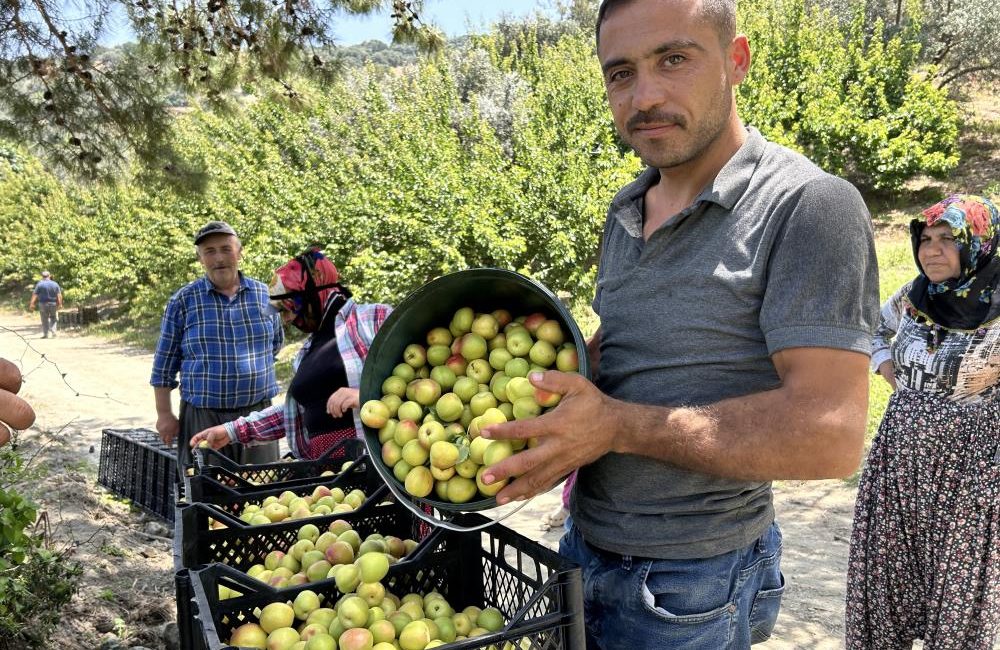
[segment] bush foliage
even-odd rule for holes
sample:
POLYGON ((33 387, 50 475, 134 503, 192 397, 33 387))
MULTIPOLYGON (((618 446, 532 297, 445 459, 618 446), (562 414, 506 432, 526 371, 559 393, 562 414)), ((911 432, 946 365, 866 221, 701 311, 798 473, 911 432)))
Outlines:
MULTIPOLYGON (((1000 81, 1000 15, 1000 4, 993 0, 963 0, 959 2, 948 0, 867 0, 863 6, 868 22, 882 21, 890 32, 910 28, 913 21, 919 23, 919 39, 922 45, 920 60, 934 66, 933 73, 936 85, 959 90, 972 78, 983 82, 1000 81)), ((829 7, 843 16, 848 16, 855 7, 844 0, 816 0, 821 4, 829 7)))
MULTIPOLYGON (((63 285, 70 301, 107 297, 127 302, 131 321, 139 326, 155 324, 170 293, 199 274, 190 235, 207 219, 228 219, 243 236, 246 273, 266 279, 274 267, 313 242, 324 246, 360 299, 394 302, 436 275, 471 266, 498 266, 522 271, 571 296, 576 313, 583 316, 592 296, 597 250, 606 207, 615 192, 638 173, 642 163, 617 140, 606 104, 591 31, 571 24, 560 30, 529 22, 506 24, 433 61, 394 70, 369 65, 323 87, 302 85, 301 102, 263 96, 228 114, 195 109, 177 120, 178 146, 197 176, 199 192, 184 192, 140 170, 115 185, 77 185, 54 176, 20 148, 0 152, 0 225, 6 244, 0 252, 0 276, 26 287, 44 264, 63 285)), ((902 31, 885 40, 859 17, 847 23, 800 0, 773 0, 767 3, 744 3, 743 27, 750 35, 755 58, 749 79, 738 91, 742 115, 772 139, 805 152, 825 168, 868 188, 891 191, 916 174, 944 174, 956 164, 957 117, 954 105, 927 81, 917 61, 916 31, 902 31)))
POLYGON ((8 447, 0 450, 0 647, 40 649, 50 647, 46 641, 54 626, 59 622, 61 609, 70 599, 76 590, 81 569, 77 564, 71 562, 61 553, 46 548, 44 538, 28 529, 34 524, 38 508, 15 489, 17 484, 29 478, 29 473, 23 458, 15 450, 8 447))
POLYGON ((920 51, 919 24, 914 23, 887 39, 880 20, 867 30, 864 12, 859 6, 850 22, 840 21, 834 13, 798 0, 776 0, 763 8, 745 3, 741 23, 754 48, 754 61, 749 77, 739 89, 743 117, 771 139, 802 151, 820 166, 869 190, 897 190, 907 180, 921 174, 943 176, 958 164, 958 116, 955 104, 931 82, 928 71, 917 66, 920 51))

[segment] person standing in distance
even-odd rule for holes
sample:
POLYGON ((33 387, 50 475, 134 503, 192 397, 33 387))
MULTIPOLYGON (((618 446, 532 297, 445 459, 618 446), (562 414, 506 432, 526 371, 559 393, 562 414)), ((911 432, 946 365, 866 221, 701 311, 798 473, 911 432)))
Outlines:
POLYGON ((29 310, 33 310, 37 302, 42 325, 43 338, 56 337, 58 311, 62 306, 63 299, 61 287, 51 277, 50 272, 46 270, 41 273, 42 279, 35 285, 29 304, 29 310))
MULTIPOLYGON (((280 318, 268 308, 268 289, 264 283, 245 277, 239 269, 243 247, 234 229, 223 221, 210 221, 195 234, 194 242, 198 259, 206 274, 183 287, 170 298, 165 309, 150 382, 154 389, 158 433, 165 444, 178 443, 179 467, 190 463, 189 439, 197 432, 268 407, 278 391, 274 366, 275 358, 284 341, 280 318), (173 414, 171 391, 180 386, 180 416, 173 414)), ((254 447, 234 446, 224 452, 238 462, 258 464, 278 460, 277 441, 254 447)))
POLYGON ((598 9, 597 50, 615 127, 648 167, 612 200, 604 230, 594 306, 601 325, 587 347, 597 370, 595 385, 578 375, 549 371, 530 375, 534 386, 564 395, 556 409, 537 418, 487 427, 481 434, 495 440, 537 438, 538 444, 484 470, 484 483, 511 481, 496 496, 503 503, 544 492, 575 468, 580 468, 570 502, 572 524, 559 550, 583 568, 588 648, 738 650, 767 639, 773 630, 785 584, 780 571, 781 533, 774 519, 771 480, 846 477, 856 470, 862 456, 868 398, 867 366, 878 312, 877 268, 870 218, 859 192, 847 182, 824 172, 801 155, 770 142, 738 117, 734 91, 750 70, 751 52, 747 38, 736 31, 736 0, 605 0, 598 9))

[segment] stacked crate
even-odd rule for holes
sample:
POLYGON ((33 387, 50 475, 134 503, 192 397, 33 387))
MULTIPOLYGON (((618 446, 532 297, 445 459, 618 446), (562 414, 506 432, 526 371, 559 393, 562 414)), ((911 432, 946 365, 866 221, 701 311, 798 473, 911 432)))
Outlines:
MULTIPOLYGON (((471 604, 499 609, 509 622, 505 628, 494 633, 441 646, 442 650, 498 649, 509 648, 520 650, 581 650, 585 647, 580 570, 558 554, 499 524, 474 533, 459 533, 437 528, 423 543, 413 557, 393 565, 383 583, 394 593, 438 591, 455 605, 471 604)), ((233 629, 247 620, 254 620, 254 610, 272 602, 293 600, 300 592, 309 589, 333 602, 341 596, 332 579, 277 591, 225 565, 214 564, 191 573, 194 600, 199 611, 210 612, 210 616, 200 618, 206 650, 237 650, 226 642, 233 629), (219 585, 244 593, 242 597, 218 600, 219 585)), ((488 522, 482 516, 470 514, 456 518, 464 525, 475 526, 488 522)))
MULTIPOLYGON (((174 518, 174 557, 178 623, 182 650, 199 650, 205 647, 202 630, 198 625, 198 610, 193 601, 191 568, 216 563, 228 563, 245 570, 269 551, 295 539, 297 531, 306 521, 300 520, 281 522, 264 526, 252 526, 238 518, 247 503, 258 502, 286 491, 302 494, 310 493, 319 485, 364 490, 369 497, 360 510, 365 510, 381 499, 385 491, 366 455, 363 443, 358 440, 345 440, 332 447, 318 460, 298 461, 288 458, 278 462, 254 465, 241 465, 211 449, 195 449, 194 465, 186 470, 181 487, 184 498, 176 502, 174 518), (225 528, 212 528, 212 520, 224 523, 225 528), (347 471, 339 471, 348 460, 353 464, 347 471), (334 472, 336 476, 322 477, 323 472, 334 472)), ((308 523, 330 522, 345 515, 309 518, 308 523)))
MULTIPOLYGON (((373 532, 418 540, 417 548, 393 566, 383 582, 393 593, 436 590, 456 604, 498 608, 509 622, 503 631, 443 646, 450 649, 502 648, 507 641, 523 649, 546 650, 584 648, 580 570, 552 551, 498 524, 471 534, 431 528, 404 506, 388 499, 388 491, 361 445, 346 450, 347 455, 359 454, 347 471, 324 479, 305 461, 257 466, 239 466, 208 453, 198 463, 197 475, 185 480, 188 502, 177 504, 174 547, 179 629, 183 650, 219 650, 235 648, 227 643, 234 627, 254 618, 254 610, 274 601, 290 601, 307 588, 332 603, 341 596, 332 578, 293 587, 275 588, 247 576, 245 571, 273 550, 286 550, 296 541, 299 528, 308 522, 324 530, 336 519, 345 519, 363 537, 373 532), (245 505, 287 491, 303 495, 311 492, 319 485, 364 490, 369 499, 355 511, 252 526, 238 518, 245 505), (280 469, 280 483, 256 484, 265 473, 280 469), (228 587, 243 595, 220 601, 218 587, 228 587), (224 523, 225 528, 212 527, 211 520, 224 523)), ((469 527, 488 522, 478 515, 458 515, 455 521, 469 527)))

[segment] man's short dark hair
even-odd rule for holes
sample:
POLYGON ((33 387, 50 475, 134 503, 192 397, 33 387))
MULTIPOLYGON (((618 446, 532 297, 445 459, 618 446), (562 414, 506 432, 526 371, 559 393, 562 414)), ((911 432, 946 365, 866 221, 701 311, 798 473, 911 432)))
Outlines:
MULTIPOLYGON (((715 27, 721 44, 726 45, 736 36, 736 10, 737 0, 700 0, 700 13, 703 19, 715 27)), ((600 30, 609 10, 617 7, 624 6, 635 0, 602 0, 598 12, 595 29, 596 40, 598 47, 600 42, 600 30)))

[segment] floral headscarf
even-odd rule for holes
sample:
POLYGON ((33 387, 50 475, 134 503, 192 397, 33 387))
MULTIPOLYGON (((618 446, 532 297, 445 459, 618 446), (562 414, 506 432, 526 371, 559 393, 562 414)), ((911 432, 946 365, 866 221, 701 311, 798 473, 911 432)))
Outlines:
POLYGON ((982 196, 961 194, 954 194, 924 210, 922 219, 915 219, 909 224, 914 257, 921 274, 913 284, 910 297, 914 306, 930 315, 942 327, 965 329, 977 327, 987 317, 1000 274, 1000 264, 996 256, 1000 235, 1000 212, 992 202, 982 196), (925 229, 943 223, 949 224, 959 253, 960 271, 958 276, 939 283, 931 282, 925 274, 918 257, 921 235, 925 229))
POLYGON ((289 322, 304 332, 314 332, 318 330, 327 309, 329 300, 335 296, 349 297, 349 292, 339 284, 339 274, 337 268, 319 249, 314 247, 297 256, 276 270, 269 286, 269 296, 271 304, 276 310, 289 312, 292 316, 289 322))

